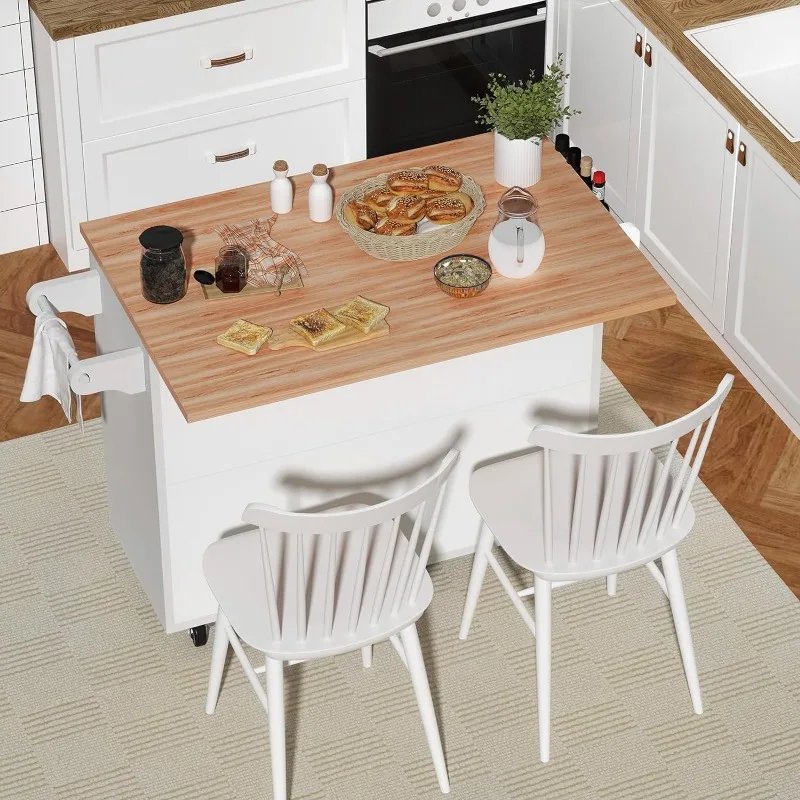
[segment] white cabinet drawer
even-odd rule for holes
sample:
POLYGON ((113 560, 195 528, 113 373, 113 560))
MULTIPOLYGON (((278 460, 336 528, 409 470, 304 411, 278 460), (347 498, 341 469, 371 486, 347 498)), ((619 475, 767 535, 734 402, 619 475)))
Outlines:
POLYGON ((257 183, 272 177, 271 166, 277 158, 286 158, 293 173, 308 172, 318 160, 333 166, 365 158, 365 81, 345 84, 161 127, 90 142, 84 145, 84 159, 88 218, 93 219, 257 183), (232 160, 215 160, 232 154, 232 160))
POLYGON ((360 0, 244 0, 239 3, 102 32, 74 39, 83 137, 85 141, 119 134, 364 78, 364 1, 360 0))

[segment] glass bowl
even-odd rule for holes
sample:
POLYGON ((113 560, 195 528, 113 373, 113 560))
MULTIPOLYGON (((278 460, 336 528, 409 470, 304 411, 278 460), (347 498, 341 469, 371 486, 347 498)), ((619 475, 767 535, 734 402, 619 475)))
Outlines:
POLYGON ((453 297, 461 299, 474 297, 483 292, 491 280, 492 270, 488 262, 480 257, 469 254, 453 254, 440 259, 435 265, 433 271, 435 280, 440 289, 453 297))

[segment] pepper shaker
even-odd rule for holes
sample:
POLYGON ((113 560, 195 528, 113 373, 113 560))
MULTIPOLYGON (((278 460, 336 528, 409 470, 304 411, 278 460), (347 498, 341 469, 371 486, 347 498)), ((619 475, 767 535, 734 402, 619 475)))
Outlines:
POLYGON ((273 165, 274 178, 270 184, 270 200, 272 211, 279 214, 284 214, 291 211, 293 202, 293 185, 287 176, 288 170, 288 163, 284 160, 277 160, 273 165))
POLYGON ((326 222, 331 219, 333 210, 333 191, 328 182, 329 170, 325 164, 316 163, 311 171, 313 181, 308 193, 309 216, 312 221, 319 222, 326 222))

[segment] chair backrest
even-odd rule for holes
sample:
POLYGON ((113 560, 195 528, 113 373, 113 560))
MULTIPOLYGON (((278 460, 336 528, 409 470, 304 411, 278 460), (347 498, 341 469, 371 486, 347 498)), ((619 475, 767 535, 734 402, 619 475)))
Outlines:
POLYGON ((259 526, 268 620, 273 641, 288 637, 303 643, 307 635, 317 639, 329 639, 334 632, 352 634, 367 618, 372 625, 388 613, 396 614, 404 603, 414 603, 421 587, 443 500, 445 484, 458 458, 458 451, 451 449, 432 476, 398 497, 370 506, 316 513, 292 512, 257 503, 248 504, 243 514, 242 521, 259 526), (308 631, 312 615, 316 624, 315 630, 308 631), (286 609, 291 609, 292 617, 287 623, 286 609))
POLYGON ((664 538, 677 528, 682 519, 710 441, 720 408, 733 383, 733 376, 728 374, 721 381, 715 394, 699 408, 681 418, 655 428, 637 432, 611 435, 579 434, 548 426, 536 426, 529 437, 530 443, 543 448, 542 483, 542 535, 544 561, 557 571, 590 570, 600 562, 604 567, 638 561, 663 549, 664 538), (673 466, 680 439, 690 435, 683 461, 679 468, 673 466), (663 464, 653 453, 653 449, 669 445, 663 464))

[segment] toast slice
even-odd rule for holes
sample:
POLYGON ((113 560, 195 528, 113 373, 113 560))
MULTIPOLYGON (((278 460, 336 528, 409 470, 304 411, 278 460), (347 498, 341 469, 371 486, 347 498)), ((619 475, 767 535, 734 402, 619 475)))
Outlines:
POLYGON ((325 309, 323 308, 290 320, 290 327, 308 341, 313 347, 326 343, 342 333, 346 330, 346 326, 325 309))
POLYGON ((272 334, 272 329, 258 325, 239 319, 224 332, 217 337, 217 343, 223 346, 248 355, 255 355, 263 344, 272 334))
POLYGON ((356 297, 334 312, 335 317, 341 322, 366 334, 370 332, 376 325, 386 317, 390 309, 386 306, 367 299, 361 296, 356 297))

